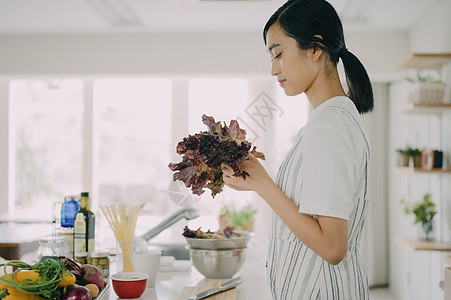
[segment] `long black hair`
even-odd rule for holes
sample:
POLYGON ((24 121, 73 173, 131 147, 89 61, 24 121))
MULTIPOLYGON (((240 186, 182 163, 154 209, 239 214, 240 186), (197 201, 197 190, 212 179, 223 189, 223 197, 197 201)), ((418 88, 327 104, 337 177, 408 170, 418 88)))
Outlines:
POLYGON ((354 103, 358 111, 362 114, 373 110, 373 93, 371 83, 367 73, 363 65, 357 57, 346 48, 342 24, 337 13, 331 4, 324 0, 289 0, 276 11, 269 19, 264 27, 263 36, 265 44, 268 30, 273 24, 278 23, 286 35, 295 39, 299 48, 303 50, 315 48, 319 48, 326 52, 331 62, 336 66, 340 57, 343 63, 349 90, 347 95, 354 103))

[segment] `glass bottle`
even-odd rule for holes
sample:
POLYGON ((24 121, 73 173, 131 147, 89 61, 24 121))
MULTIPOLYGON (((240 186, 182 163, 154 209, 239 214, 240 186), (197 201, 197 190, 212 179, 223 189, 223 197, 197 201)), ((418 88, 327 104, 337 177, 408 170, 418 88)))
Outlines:
POLYGON ((76 214, 80 208, 80 204, 77 198, 79 198, 76 196, 68 196, 64 198, 64 203, 62 204, 61 211, 61 227, 73 227, 74 225, 74 219, 76 214))
POLYGON ((76 214, 74 220, 74 253, 87 252, 93 252, 95 249, 95 216, 93 212, 89 208, 89 194, 90 193, 86 192, 81 193, 80 205, 80 209, 76 214))

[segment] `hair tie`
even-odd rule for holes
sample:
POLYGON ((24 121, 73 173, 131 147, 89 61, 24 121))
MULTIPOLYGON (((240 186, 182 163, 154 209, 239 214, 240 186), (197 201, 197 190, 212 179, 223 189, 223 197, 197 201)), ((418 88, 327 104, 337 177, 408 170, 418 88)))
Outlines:
POLYGON ((338 57, 343 57, 344 54, 348 52, 348 48, 344 47, 340 49, 337 54, 338 54, 338 57))

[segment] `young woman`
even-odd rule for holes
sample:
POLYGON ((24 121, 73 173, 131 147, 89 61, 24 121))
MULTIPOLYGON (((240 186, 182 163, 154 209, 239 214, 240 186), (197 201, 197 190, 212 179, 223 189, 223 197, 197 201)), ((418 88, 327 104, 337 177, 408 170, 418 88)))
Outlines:
POLYGON ((368 280, 359 255, 359 238, 364 222, 368 202, 366 198, 368 166, 370 149, 358 115, 371 111, 373 107, 373 95, 370 81, 363 65, 346 47, 341 22, 334 8, 325 0, 293 0, 286 3, 271 16, 264 29, 264 40, 272 59, 271 74, 276 77, 280 85, 288 96, 305 93, 313 109, 307 123, 300 131, 296 142, 278 170, 276 182, 272 180, 258 160, 251 155, 242 164, 242 169, 251 175, 244 180, 234 176, 230 166, 222 165, 224 181, 228 186, 237 190, 251 190, 257 192, 274 210, 267 263, 268 280, 274 299, 368 299, 368 280), (341 85, 337 69, 339 58, 343 62, 349 91, 346 95, 341 85))

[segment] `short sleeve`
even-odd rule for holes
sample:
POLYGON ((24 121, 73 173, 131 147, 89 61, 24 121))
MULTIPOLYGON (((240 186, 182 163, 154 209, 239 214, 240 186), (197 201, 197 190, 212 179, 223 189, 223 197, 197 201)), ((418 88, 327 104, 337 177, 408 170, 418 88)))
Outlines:
POLYGON ((300 174, 302 182, 300 194, 300 199, 299 212, 316 215, 335 217, 348 220, 353 206, 354 182, 354 167, 356 163, 350 138, 332 126, 322 126, 313 127, 304 134, 302 156, 303 156, 302 167, 300 174))

